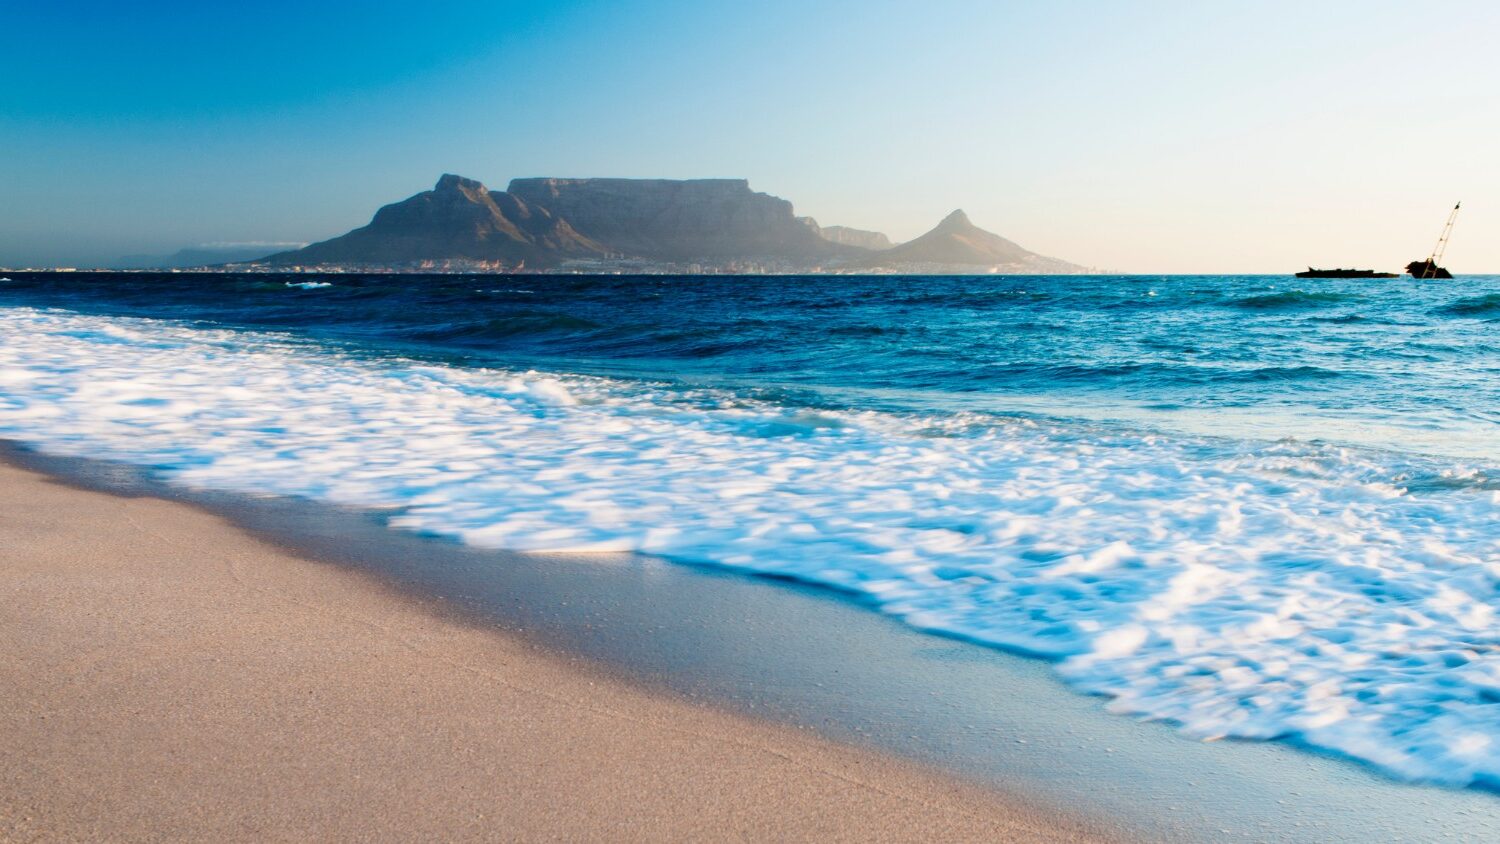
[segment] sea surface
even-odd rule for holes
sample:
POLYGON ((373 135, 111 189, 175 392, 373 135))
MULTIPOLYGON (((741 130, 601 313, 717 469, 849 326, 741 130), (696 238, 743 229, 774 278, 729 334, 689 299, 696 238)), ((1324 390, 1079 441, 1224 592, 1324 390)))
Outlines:
POLYGON ((213 490, 293 496, 384 511, 391 526, 477 546, 532 551, 624 551, 830 586, 915 627, 1043 657, 1077 690, 1109 696, 1114 711, 1168 721, 1193 737, 1281 738, 1362 760, 1397 778, 1500 789, 1500 281, 1500 277, 1418 280, 1304 280, 1275 276, 1129 277, 719 277, 116 275, 10 273, 0 284, 0 435, 52 453, 134 462, 172 483, 213 490))

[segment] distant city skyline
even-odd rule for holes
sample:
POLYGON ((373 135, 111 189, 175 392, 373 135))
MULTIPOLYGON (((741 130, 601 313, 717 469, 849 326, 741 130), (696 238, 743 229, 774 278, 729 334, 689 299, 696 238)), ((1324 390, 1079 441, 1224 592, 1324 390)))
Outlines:
POLYGON ((1473 0, 1445 5, 1275 2, 1232 8, 1189 3, 757 3, 452 2, 417 8, 393 2, 297 4, 275 0, 244 9, 155 0, 132 4, 19 0, 0 9, 0 24, 10 34, 0 109, 0 265, 93 265, 209 244, 314 242, 366 223, 376 208, 427 188, 444 171, 499 185, 524 176, 733 177, 793 202, 799 215, 910 240, 959 207, 980 226, 1045 255, 1118 272, 1291 272, 1309 265, 1396 268, 1427 254, 1452 203, 1465 202, 1447 258, 1456 273, 1500 270, 1500 168, 1492 149, 1500 124, 1493 101, 1500 8, 1473 0))

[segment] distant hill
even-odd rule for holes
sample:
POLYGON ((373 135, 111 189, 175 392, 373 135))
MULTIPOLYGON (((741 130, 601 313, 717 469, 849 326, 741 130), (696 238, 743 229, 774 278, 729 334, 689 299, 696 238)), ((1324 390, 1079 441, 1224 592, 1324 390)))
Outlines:
POLYGON ((1073 274, 1088 271, 1084 267, 1031 252, 1011 241, 975 226, 962 210, 955 210, 930 231, 919 237, 872 256, 869 261, 885 268, 919 267, 933 271, 973 271, 977 268, 999 273, 1073 274))
POLYGON ((122 257, 111 265, 114 269, 165 269, 212 266, 223 264, 250 261, 263 257, 270 251, 278 249, 299 248, 307 244, 292 242, 277 243, 271 242, 207 244, 182 249, 170 255, 131 255, 122 257))

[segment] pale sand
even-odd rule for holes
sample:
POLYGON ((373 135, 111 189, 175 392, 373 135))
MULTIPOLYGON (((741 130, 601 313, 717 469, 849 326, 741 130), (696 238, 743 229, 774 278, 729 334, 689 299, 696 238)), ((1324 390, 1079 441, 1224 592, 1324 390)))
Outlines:
POLYGON ((0 463, 0 839, 9 840, 927 840, 1070 841, 1118 839, 1120 834, 895 760, 645 689, 523 640, 467 621, 356 572, 290 556, 216 517, 180 503, 82 491, 0 463))

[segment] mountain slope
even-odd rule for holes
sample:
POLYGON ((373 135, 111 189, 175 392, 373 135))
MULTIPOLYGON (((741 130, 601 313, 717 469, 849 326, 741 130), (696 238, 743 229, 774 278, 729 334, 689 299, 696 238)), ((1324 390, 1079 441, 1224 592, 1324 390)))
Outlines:
POLYGON ((1083 267, 1031 252, 1009 240, 975 226, 962 210, 955 210, 930 231, 915 239, 881 252, 871 258, 869 262, 883 266, 917 265, 934 268, 952 267, 971 268, 983 267, 992 272, 1017 273, 1066 274, 1085 272, 1083 267))
POLYGON ((394 264, 431 260, 457 259, 546 266, 568 258, 595 258, 609 256, 610 250, 575 231, 570 224, 544 208, 536 208, 508 194, 493 194, 478 181, 446 173, 432 189, 380 209, 368 225, 338 237, 272 256, 266 261, 282 264, 394 264))

